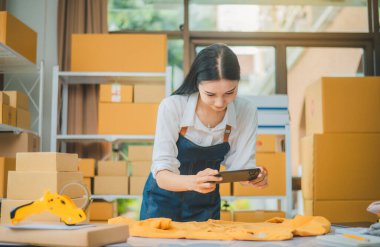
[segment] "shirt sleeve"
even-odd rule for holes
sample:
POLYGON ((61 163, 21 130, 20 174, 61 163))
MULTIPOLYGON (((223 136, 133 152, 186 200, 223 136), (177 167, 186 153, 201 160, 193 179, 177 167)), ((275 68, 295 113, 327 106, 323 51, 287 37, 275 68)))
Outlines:
POLYGON ((153 161, 151 171, 154 179, 158 171, 164 170, 168 170, 176 174, 180 174, 179 169, 180 163, 177 158, 178 154, 178 150, 176 144, 179 135, 180 123, 180 119, 181 117, 177 109, 179 104, 175 104, 170 97, 163 100, 160 104, 158 111, 157 117, 155 137, 153 151, 153 161))
POLYGON ((240 115, 237 128, 231 130, 236 132, 237 135, 232 142, 230 151, 226 156, 224 161, 226 166, 227 170, 231 170, 250 169, 256 167, 256 138, 258 122, 257 111, 255 107, 247 107, 246 111, 242 112, 241 117, 240 115))

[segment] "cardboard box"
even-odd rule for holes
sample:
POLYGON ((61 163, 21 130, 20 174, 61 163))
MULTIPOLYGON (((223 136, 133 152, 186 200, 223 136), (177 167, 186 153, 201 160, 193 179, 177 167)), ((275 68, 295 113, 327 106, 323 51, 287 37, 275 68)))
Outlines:
POLYGON ((130 182, 130 195, 142 195, 143 193, 144 187, 148 177, 139 177, 131 176, 129 180, 130 182))
POLYGON ((135 84, 134 89, 134 102, 137 103, 160 103, 165 97, 165 85, 155 84, 135 84))
MULTIPOLYGON (((129 236, 128 225, 122 224, 117 225, 105 224, 99 224, 94 227, 90 227, 73 230, 49 230, 48 235, 46 230, 27 229, 23 230, 14 230, 4 227, 0 228, 0 242, 21 243, 30 245, 45 246, 61 246, 63 245, 69 247, 98 247, 116 243, 126 242, 129 236)), ((51 223, 55 225, 58 223, 51 223)))
POLYGON ((380 190, 374 188, 380 188, 380 181, 379 177, 380 171, 380 154, 379 150, 380 144, 380 134, 315 134, 317 135, 305 137, 301 139, 301 151, 302 175, 301 185, 303 193, 304 199, 329 200, 379 200, 380 196, 380 190))
POLYGON ((4 104, 0 104, 0 124, 5 124, 9 125, 11 120, 10 117, 11 117, 10 106, 4 104))
MULTIPOLYGON (((1 224, 10 224, 10 212, 15 208, 32 202, 35 200, 21 200, 3 199, 2 201, 1 212, 1 224)), ((29 215, 29 216, 25 217, 23 221, 21 223, 44 222, 59 222, 61 221, 59 217, 58 216, 51 213, 47 210, 39 213, 29 215)), ((75 203, 77 207, 82 207, 85 203, 86 198, 75 198, 77 199, 72 199, 74 203, 75 203)), ((87 223, 89 222, 89 218, 86 219, 86 220, 81 223, 87 223)))
POLYGON ((106 103, 132 103, 133 101, 133 85, 125 85, 117 83, 112 83, 114 84, 101 84, 100 87, 100 97, 99 102, 106 103))
POLYGON ((285 212, 281 211, 260 210, 255 210, 257 211, 234 211, 234 221, 239 222, 265 222, 265 221, 275 217, 285 218, 285 212))
POLYGON ((95 176, 94 181, 94 194, 99 195, 128 195, 128 176, 95 176))
POLYGON ((130 174, 133 176, 139 177, 144 176, 149 176, 149 175, 151 171, 152 161, 138 161, 135 160, 130 162, 131 168, 130 174))
POLYGON ((230 183, 223 183, 219 184, 219 190, 220 196, 231 196, 232 186, 232 184, 230 183))
POLYGON ((148 104, 126 103, 99 103, 98 128, 98 134, 109 134, 144 135, 154 135, 155 131, 156 121, 157 116, 158 104, 148 104))
POLYGON ((29 100, 28 96, 24 93, 19 91, 2 91, 9 96, 10 101, 9 105, 13 107, 22 109, 28 111, 29 111, 29 100))
POLYGON ((312 216, 322 216, 326 218, 333 223, 361 222, 375 222, 377 219, 376 215, 371 213, 367 212, 367 207, 374 201, 368 200, 329 200, 325 201, 315 200, 304 200, 304 211, 305 215, 312 216))
MULTIPOLYGON (((9 109, 9 125, 17 127, 17 109, 15 108, 10 106, 9 109)), ((29 121, 30 123, 30 118, 29 121)), ((30 130, 30 127, 29 128, 30 130)))
POLYGON ((53 152, 35 152, 33 153, 17 153, 16 158, 16 171, 41 171, 46 172, 50 171, 67 172, 78 172, 78 155, 76 154, 61 153, 53 152))
POLYGON ((150 161, 152 160, 153 150, 153 145, 129 145, 128 148, 128 160, 133 161, 150 161))
POLYGON ((71 71, 81 71, 130 72, 165 72, 167 60, 167 40, 166 35, 158 34, 72 34, 71 61, 71 71))
POLYGON ((8 172, 10 171, 14 171, 16 166, 16 162, 15 158, 0 157, 0 198, 6 198, 7 196, 7 190, 8 176, 8 172))
POLYGON ((6 11, 0 11, 0 43, 2 43, 21 55, 33 63, 36 63, 37 41, 37 33, 30 28, 8 12, 6 11))
POLYGON ((322 77, 320 80, 308 87, 305 94, 306 134, 311 135, 315 133, 373 133, 380 132, 380 77, 322 77))
POLYGON ((268 185, 266 188, 262 189, 253 188, 252 186, 244 186, 237 182, 233 183, 233 194, 236 196, 286 196, 286 157, 285 153, 282 152, 278 153, 256 153, 256 160, 257 166, 262 166, 267 168, 268 174, 268 185))
POLYGON ((256 152, 281 152, 285 150, 282 150, 281 143, 284 139, 284 137, 283 136, 273 135, 257 135, 256 142, 256 152))
POLYGON ((29 111, 18 108, 17 111, 17 127, 24 129, 30 129, 31 127, 31 116, 29 111))
POLYGON ((9 105, 10 101, 9 96, 2 91, 0 91, 0 104, 2 104, 9 105))
POLYGON ((17 152, 36 152, 40 151, 40 138, 36 135, 29 133, 24 132, 22 133, 17 134, 11 133, 0 133, 0 156, 2 156, 15 157, 17 152))
MULTIPOLYGON (((60 193, 64 185, 74 182, 82 182, 83 178, 82 173, 78 172, 41 172, 19 171, 10 171, 8 174, 8 182, 7 195, 9 199, 29 199, 34 200, 40 198, 47 190, 53 193, 60 193)), ((77 198, 82 196, 86 193, 78 186, 69 186, 63 193, 73 198, 77 198)))
POLYGON ((98 175, 101 176, 128 176, 129 172, 128 171, 128 166, 126 161, 98 161, 98 175))
POLYGON ((91 222, 92 221, 108 221, 108 219, 113 218, 117 216, 117 204, 114 200, 113 202, 92 202, 89 208, 90 213, 89 213, 91 222))
POLYGON ((89 177, 84 177, 83 180, 83 184, 86 186, 90 193, 92 193, 93 189, 92 191, 92 179, 89 177))
POLYGON ((232 211, 226 210, 221 210, 220 213, 220 220, 227 221, 233 221, 233 215, 232 211))
POLYGON ((80 172, 82 172, 84 177, 94 177, 95 175, 95 159, 89 158, 80 158, 78 161, 78 167, 80 172))

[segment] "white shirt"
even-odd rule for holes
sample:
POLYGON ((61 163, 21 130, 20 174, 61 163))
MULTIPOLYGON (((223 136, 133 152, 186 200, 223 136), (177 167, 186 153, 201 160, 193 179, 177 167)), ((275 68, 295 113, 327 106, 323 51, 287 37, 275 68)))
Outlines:
POLYGON ((226 155, 222 164, 226 165, 226 170, 234 170, 254 168, 256 166, 255 151, 256 147, 257 111, 250 101, 238 97, 227 106, 226 114, 221 122, 213 128, 208 128, 200 121, 195 112, 199 93, 195 93, 189 96, 187 95, 175 95, 165 98, 159 105, 153 151, 153 162, 151 170, 153 177, 161 170, 168 170, 180 175, 179 169, 180 163, 177 158, 178 154, 178 150, 176 145, 181 127, 188 127, 185 137, 196 144, 202 146, 209 146, 218 144, 223 142, 225 126, 229 124, 232 128, 229 138, 230 150, 226 155))

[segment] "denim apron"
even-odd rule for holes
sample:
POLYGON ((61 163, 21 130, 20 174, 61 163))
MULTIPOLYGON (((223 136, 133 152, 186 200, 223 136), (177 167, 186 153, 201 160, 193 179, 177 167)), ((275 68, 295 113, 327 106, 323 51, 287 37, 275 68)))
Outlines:
MULTIPOLYGON (((220 219, 220 203, 219 185, 217 185, 215 190, 209 193, 205 194, 193 191, 175 192, 162 189, 158 186, 156 181, 150 173, 144 188, 142 204, 140 214, 140 220, 151 218, 164 217, 178 222, 197 221, 206 221, 209 219, 220 219)), ((187 130, 187 126, 182 128, 176 144, 178 149, 178 154, 177 158, 180 163, 179 171, 181 175, 194 175, 207 168, 218 170, 220 169, 220 164, 230 149, 228 138, 231 131, 231 126, 227 125, 224 134, 224 142, 213 146, 203 147, 196 144, 184 137, 187 130)))

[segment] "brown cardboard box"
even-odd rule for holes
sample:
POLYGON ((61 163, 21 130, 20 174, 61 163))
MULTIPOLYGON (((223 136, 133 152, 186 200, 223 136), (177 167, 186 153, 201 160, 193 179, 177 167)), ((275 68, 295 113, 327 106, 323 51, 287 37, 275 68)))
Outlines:
POLYGON ((9 125, 10 123, 10 118, 11 114, 10 110, 10 106, 4 104, 0 104, 0 124, 5 124, 9 125))
POLYGON ((10 106, 9 109, 9 125, 17 127, 17 109, 13 107, 10 106))
POLYGON ((78 161, 78 167, 80 172, 82 172, 84 177, 94 177, 95 175, 95 159, 89 158, 80 158, 78 161))
POLYGON ((281 211, 260 210, 255 210, 257 211, 234 211, 234 221, 239 222, 263 222, 272 218, 276 217, 285 218, 285 212, 281 211))
POLYGON ((2 91, 0 91, 0 104, 2 104, 9 105, 10 101, 9 96, 2 91))
POLYGON ((74 172, 78 171, 78 155, 76 154, 61 153, 53 152, 35 152, 31 153, 17 153, 16 158, 16 171, 41 171, 46 172, 50 171, 67 172, 74 172))
MULTIPOLYGON (((10 212, 15 208, 32 202, 35 200, 21 200, 3 199, 2 201, 1 212, 1 224, 10 224, 10 212)), ((46 210, 47 211, 43 211, 40 213, 32 214, 24 218, 25 219, 21 222, 23 223, 40 222, 60 222, 60 218, 46 210)), ((72 199, 74 203, 75 203, 77 207, 82 207, 85 203, 86 198, 75 198, 77 199, 72 199)), ((89 219, 87 218, 86 220, 81 223, 88 223, 89 219)))
POLYGON ((305 94, 306 134, 311 135, 315 133, 373 133, 380 132, 380 77, 322 77, 320 80, 308 87, 305 94))
POLYGON ((232 211, 226 210, 221 210, 220 213, 220 220, 227 221, 233 221, 233 215, 232 211))
POLYGON ((135 160, 130 162, 131 166, 131 173, 129 173, 133 176, 141 177, 142 176, 149 176, 151 170, 152 162, 153 161, 143 161, 135 160))
POLYGON ((30 129, 31 127, 31 116, 29 111, 18 108, 17 111, 17 127, 25 129, 30 129))
POLYGON ((109 134, 152 135, 155 133, 156 120, 157 116, 158 104, 148 104, 126 103, 99 103, 98 130, 98 134, 109 134))
POLYGON ((129 180, 130 182, 130 195, 141 195, 143 194, 143 190, 146 182, 147 181, 147 177, 139 177, 131 176, 129 180))
POLYGON ((155 84, 135 84, 134 89, 134 102, 137 103, 160 103, 162 99, 166 98, 165 97, 165 85, 155 84))
POLYGON ((379 200, 380 196, 380 190, 374 188, 380 188, 380 181, 379 177, 380 171, 380 154, 379 150, 380 144, 380 134, 318 134, 302 138, 301 146, 302 180, 301 180, 304 199, 329 200, 379 200))
POLYGON ((232 184, 230 183, 221 183, 220 182, 219 187, 220 196, 231 196, 232 184))
POLYGON ((37 33, 30 28, 19 20, 6 11, 0 11, 0 43, 2 43, 26 58, 33 63, 36 63, 37 41, 37 33))
POLYGON ((19 108, 24 110, 29 111, 29 100, 28 96, 24 93, 19 91, 3 91, 4 93, 8 95, 10 100, 10 104, 9 105, 18 109, 19 108))
POLYGON ((152 161, 153 147, 152 145, 143 145, 145 146, 139 145, 129 145, 128 148, 128 160, 135 161, 152 161))
POLYGON ((95 176, 94 181, 94 194, 99 195, 128 195, 128 176, 95 176))
POLYGON ((93 221, 108 221, 108 219, 112 218, 117 216, 117 205, 115 201, 111 202, 92 202, 89 208, 90 213, 90 220, 93 221))
POLYGON ((286 155, 282 152, 277 153, 256 153, 256 160, 257 166, 262 166, 267 168, 268 174, 268 186, 263 189, 257 189, 250 186, 243 186, 238 182, 233 183, 233 194, 236 196, 286 196, 286 155))
POLYGON ((283 136, 273 135, 257 135, 256 144, 256 152, 279 152, 284 151, 281 147, 281 142, 284 138, 283 136))
MULTIPOLYGON (((3 227, 0 230, 0 242, 23 243, 30 245, 45 246, 61 246, 63 245, 69 247, 98 247, 116 243, 126 242, 129 236, 128 225, 123 225, 99 224, 92 227, 83 228, 75 230, 49 230, 48 235, 46 230, 27 229, 18 231, 3 227)), ((51 223, 55 225, 58 223, 51 223)))
POLYGON ((16 166, 15 164, 16 162, 15 158, 0 157, 0 198, 6 198, 7 196, 7 192, 8 172, 10 171, 14 171, 16 166))
POLYGON ((133 85, 125 85, 117 83, 112 83, 114 84, 101 84, 100 87, 100 97, 99 102, 106 103, 132 103, 133 101, 133 85))
POLYGON ((98 161, 98 175, 101 176, 128 176, 128 166, 126 161, 98 161))
POLYGON ((74 34, 72 36, 71 61, 71 71, 90 71, 129 72, 165 72, 167 59, 167 40, 166 35, 158 34, 74 34))
POLYGON ((315 200, 304 200, 304 209, 305 215, 323 216, 333 223, 361 222, 375 222, 377 219, 376 215, 371 213, 367 212, 367 207, 374 201, 368 200, 329 200, 325 201, 315 200))
POLYGON ((17 152, 38 152, 40 149, 40 138, 36 135, 29 133, 24 132, 19 134, 9 133, 0 133, 0 156, 2 156, 15 157, 17 152))
POLYGON ((84 177, 83 179, 83 183, 87 188, 89 191, 90 192, 92 193, 93 189, 92 191, 92 184, 91 177, 84 177))
MULTIPOLYGON (((63 186, 69 183, 74 182, 82 182, 83 178, 82 173, 78 172, 41 172, 19 171, 10 171, 8 174, 8 182, 7 195, 9 199, 29 199, 34 200, 43 196, 44 192, 48 190, 53 193, 60 193, 63 186)), ((72 198, 77 198, 82 196, 85 194, 82 188, 78 186, 70 186, 63 192, 72 198)))

